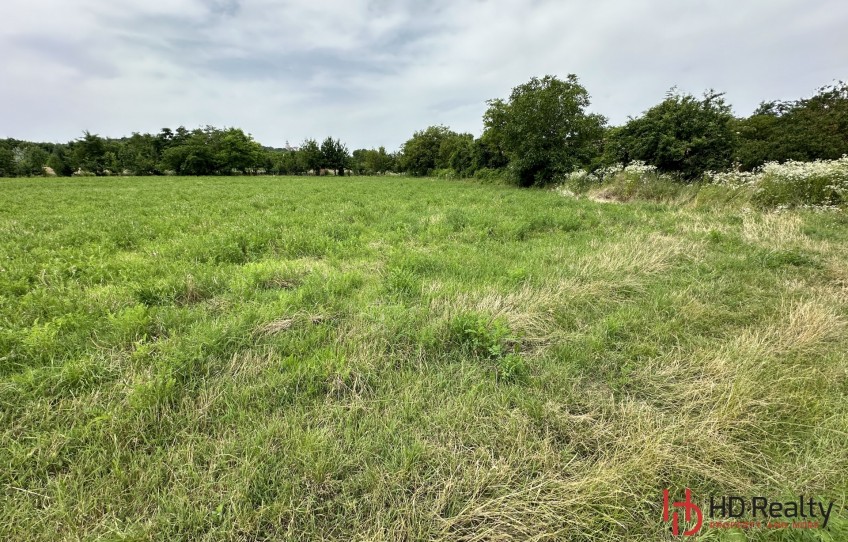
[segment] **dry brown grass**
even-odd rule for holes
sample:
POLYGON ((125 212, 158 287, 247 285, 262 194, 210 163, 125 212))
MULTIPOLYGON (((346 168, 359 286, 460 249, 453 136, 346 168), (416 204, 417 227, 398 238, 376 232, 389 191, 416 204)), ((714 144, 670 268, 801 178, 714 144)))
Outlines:
POLYGON ((743 239, 749 242, 763 243, 773 246, 780 247, 804 241, 807 237, 801 232, 802 220, 797 214, 781 212, 773 212, 771 213, 748 213, 743 216, 742 233, 743 239))

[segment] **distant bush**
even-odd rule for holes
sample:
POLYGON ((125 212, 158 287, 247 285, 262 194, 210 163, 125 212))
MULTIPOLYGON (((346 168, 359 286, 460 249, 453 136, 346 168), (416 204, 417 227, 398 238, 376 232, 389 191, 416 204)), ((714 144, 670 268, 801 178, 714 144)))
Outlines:
POLYGON ((635 161, 626 166, 619 164, 597 170, 591 173, 584 170, 577 170, 565 176, 560 186, 574 194, 582 194, 594 190, 598 191, 601 197, 618 201, 628 201, 634 199, 642 199, 652 201, 666 201, 677 198, 684 190, 685 186, 674 176, 658 172, 655 166, 648 165, 640 161, 635 161))
POLYGON ((506 178, 504 172, 498 169, 485 168, 481 168, 474 173, 474 178, 477 180, 487 184, 506 184, 506 178))
POLYGON ((449 165, 442 162, 440 152, 445 141, 461 136, 445 126, 431 126, 424 130, 415 132, 412 138, 403 144, 400 159, 400 168, 411 175, 418 176, 432 175, 434 171, 449 165))
POLYGON ((445 168, 441 169, 436 169, 432 171, 431 176, 438 178, 451 180, 459 178, 459 176, 456 171, 450 168, 445 168))
POLYGON ((593 188, 597 188, 601 184, 602 180, 600 176, 594 174, 581 169, 572 172, 564 176, 560 181, 559 185, 571 192, 577 194, 582 194, 593 188))
POLYGON ((430 175, 437 178, 451 180, 467 178, 472 178, 485 184, 509 184, 508 174, 502 170, 483 168, 476 171, 472 174, 463 174, 452 168, 442 168, 431 171, 430 175))

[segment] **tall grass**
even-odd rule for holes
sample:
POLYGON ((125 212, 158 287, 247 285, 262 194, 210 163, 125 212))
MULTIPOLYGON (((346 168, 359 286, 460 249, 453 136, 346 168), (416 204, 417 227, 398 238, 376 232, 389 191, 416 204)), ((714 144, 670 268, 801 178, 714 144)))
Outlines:
POLYGON ((616 201, 638 200, 672 203, 729 204, 748 204, 764 209, 786 208, 790 207, 833 208, 848 204, 848 156, 837 160, 808 162, 768 163, 754 171, 705 172, 703 179, 693 182, 684 182, 673 175, 660 173, 653 167, 640 162, 634 162, 626 166, 618 165, 601 169, 592 173, 582 170, 574 171, 559 182, 559 190, 566 195, 588 195, 597 199, 616 201))
POLYGON ((639 199, 620 205, 472 182, 398 178, 273 178, 17 179, 0 183, 0 538, 8 540, 670 540, 661 518, 662 489, 690 487, 698 494, 814 495, 837 501, 828 531, 704 532, 704 540, 848 540, 848 453, 848 221, 843 213, 741 211, 733 206, 681 206, 639 199))

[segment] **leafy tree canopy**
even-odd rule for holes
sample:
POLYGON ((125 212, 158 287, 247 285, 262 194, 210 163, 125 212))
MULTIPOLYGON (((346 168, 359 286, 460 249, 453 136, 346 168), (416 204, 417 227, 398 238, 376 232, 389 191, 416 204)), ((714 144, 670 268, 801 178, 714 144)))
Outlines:
POLYGON ((532 78, 529 82, 514 88, 508 100, 497 99, 488 101, 489 107, 484 117, 484 137, 493 147, 501 150, 510 162, 510 168, 518 184, 522 186, 543 185, 554 181, 557 176, 588 165, 599 152, 605 118, 599 115, 586 112, 590 102, 589 92, 578 82, 577 76, 571 74, 564 80, 549 75, 542 78, 532 78))
POLYGON ((731 165, 735 142, 732 108, 723 100, 723 94, 709 91, 701 99, 672 89, 661 103, 651 108, 637 118, 632 118, 622 127, 610 133, 605 151, 608 161, 626 163, 633 160, 643 161, 665 172, 676 172, 687 178, 694 178, 709 170, 723 170, 731 165))
POLYGON ((736 153, 736 159, 744 169, 751 169, 769 161, 784 161, 788 160, 809 161, 820 159, 836 159, 848 153, 848 83, 840 82, 820 88, 813 97, 792 101, 779 101, 763 102, 750 117, 738 121, 736 126, 740 139, 736 153))
POLYGON ((424 130, 415 132, 412 138, 405 142, 401 150, 401 168, 414 176, 426 176, 439 167, 439 161, 442 142, 447 139, 458 135, 447 127, 439 125, 429 127, 424 130))

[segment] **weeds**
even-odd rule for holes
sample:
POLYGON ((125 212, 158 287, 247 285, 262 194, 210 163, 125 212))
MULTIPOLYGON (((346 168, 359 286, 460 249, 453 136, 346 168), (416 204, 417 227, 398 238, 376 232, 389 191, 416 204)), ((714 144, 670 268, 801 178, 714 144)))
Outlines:
POLYGON ((837 160, 808 162, 767 163, 753 172, 734 171, 722 172, 706 172, 702 181, 694 184, 686 183, 671 175, 659 173, 656 169, 641 162, 634 162, 626 166, 620 165, 600 169, 592 173, 582 170, 576 171, 564 177, 556 189, 562 195, 572 197, 583 195, 602 201, 623 201, 638 200, 680 204, 694 202, 700 205, 751 205, 766 209, 802 208, 821 211, 838 210, 848 202, 848 156, 837 160))

